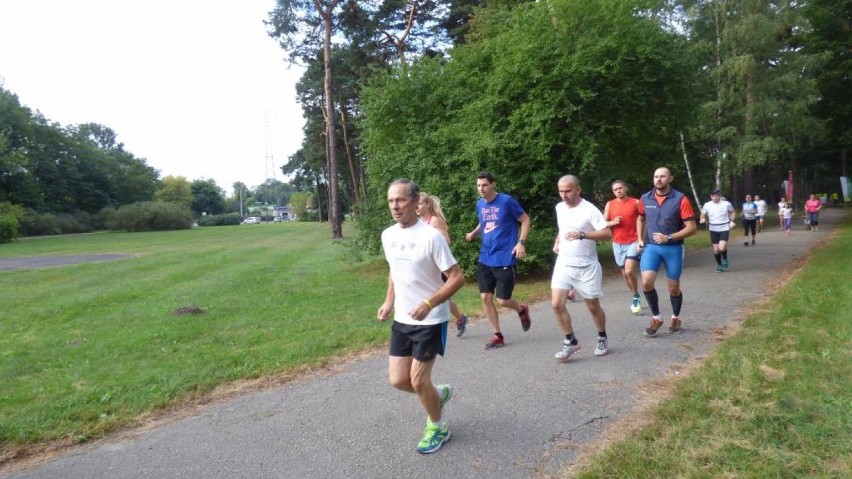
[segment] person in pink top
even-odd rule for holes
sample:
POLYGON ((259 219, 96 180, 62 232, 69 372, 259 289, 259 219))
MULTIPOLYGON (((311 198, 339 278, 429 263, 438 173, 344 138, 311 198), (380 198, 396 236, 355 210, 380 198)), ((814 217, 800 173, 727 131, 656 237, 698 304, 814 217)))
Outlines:
POLYGON ((819 212, 822 206, 821 201, 817 198, 815 194, 811 194, 809 198, 805 203, 806 219, 807 219, 808 227, 811 231, 817 231, 818 227, 819 212))
MULTIPOLYGON (((442 209, 441 203, 439 198, 424 192, 420 192, 419 199, 417 206, 417 215, 427 224, 438 230, 445 239, 448 245, 451 244, 451 241, 448 229, 448 224, 442 209)), ((467 315, 463 315, 460 311, 456 303, 450 300, 449 303, 451 313, 455 321, 457 331, 456 336, 460 337, 464 335, 468 321, 467 315)))

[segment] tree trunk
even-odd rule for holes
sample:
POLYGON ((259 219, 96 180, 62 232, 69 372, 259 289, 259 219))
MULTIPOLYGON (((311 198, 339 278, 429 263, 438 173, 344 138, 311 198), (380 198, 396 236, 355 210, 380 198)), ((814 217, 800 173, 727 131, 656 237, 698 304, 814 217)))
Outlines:
POLYGON ((326 117, 327 160, 329 197, 329 217, 332 239, 338 239, 343 238, 339 204, 339 182, 337 169, 336 138, 336 116, 331 112, 335 112, 332 92, 331 41, 332 28, 331 21, 331 9, 323 16, 324 30, 323 63, 324 67, 324 86, 326 117))
POLYGON ((354 211, 359 213, 360 199, 360 185, 359 178, 360 176, 353 157, 349 143, 346 115, 342 102, 340 112, 344 146, 348 162, 352 182, 352 186, 354 205, 354 211))
MULTIPOLYGON (((721 23, 723 16, 719 9, 715 9, 715 16, 716 42, 716 69, 717 75, 716 80, 717 108, 716 115, 717 125, 716 123, 717 132, 721 132, 723 115, 722 104, 722 92, 721 69, 722 64, 721 41, 721 23)), ((722 168, 723 162, 726 158, 721 139, 721 133, 717 134, 716 164, 714 177, 715 183, 715 188, 722 189, 722 168)))
POLYGON ((316 206, 318 215, 318 220, 320 223, 323 222, 323 212, 321 190, 321 183, 319 175, 315 175, 316 202, 316 206))
POLYGON ((697 211, 701 209, 701 204, 694 182, 688 159, 687 152, 686 152, 684 136, 682 132, 679 132, 680 138, 680 144, 687 173, 687 174, 697 207, 697 211))

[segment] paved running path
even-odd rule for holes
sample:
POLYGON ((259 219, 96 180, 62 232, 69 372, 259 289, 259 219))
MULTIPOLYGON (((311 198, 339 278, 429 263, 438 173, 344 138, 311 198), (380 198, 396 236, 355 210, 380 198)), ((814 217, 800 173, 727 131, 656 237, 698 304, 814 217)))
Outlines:
MULTIPOLYGON (((555 476, 576 457, 577 449, 565 445, 587 443, 639 403, 638 387, 650 380, 675 373, 686 360, 703 355, 716 343, 713 331, 744 314, 744 309, 767 294, 766 284, 771 283, 782 269, 803 256, 842 218, 844 210, 829 209, 820 216, 825 225, 818 233, 804 232, 801 223, 789 238, 772 226, 758 236, 756 247, 744 247, 740 240, 730 246, 731 267, 727 273, 717 274, 711 253, 706 249, 686 255, 682 286, 684 293, 684 333, 668 336, 665 326, 657 338, 644 338, 642 332, 651 315, 646 308, 638 318, 628 313, 629 295, 621 278, 607 280, 603 304, 608 316, 611 355, 599 359, 593 355, 595 333, 590 318, 581 301, 568 305, 583 349, 565 365, 552 359, 563 341, 547 301, 532 306, 532 329, 523 334, 515 314, 500 314, 508 346, 494 351, 482 350, 491 333, 484 319, 473 324, 464 338, 450 337, 446 359, 439 359, 434 375, 436 381, 452 383, 456 392, 444 412, 454 437, 437 454, 421 456, 414 449, 424 425, 425 416, 415 397, 392 389, 386 382, 386 356, 379 354, 336 368, 336 372, 254 393, 203 408, 197 414, 157 428, 79 448, 53 460, 20 471, 0 473, 2 478, 202 478, 206 479, 259 478, 514 478, 555 476)), ((657 281, 663 315, 671 314, 663 277, 657 281)))

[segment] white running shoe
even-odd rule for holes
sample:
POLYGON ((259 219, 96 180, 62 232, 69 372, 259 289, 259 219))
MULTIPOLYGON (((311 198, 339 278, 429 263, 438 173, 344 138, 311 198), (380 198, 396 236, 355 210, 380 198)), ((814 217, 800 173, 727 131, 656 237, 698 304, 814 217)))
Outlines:
POLYGON ((594 351, 594 355, 599 356, 604 356, 608 354, 608 342, 607 338, 598 337, 598 340, 596 348, 594 351))
POLYGON ((563 343, 563 346, 561 350, 555 354, 555 358, 560 362, 564 362, 568 361, 573 354, 577 352, 581 349, 579 344, 570 345, 572 344, 563 343))

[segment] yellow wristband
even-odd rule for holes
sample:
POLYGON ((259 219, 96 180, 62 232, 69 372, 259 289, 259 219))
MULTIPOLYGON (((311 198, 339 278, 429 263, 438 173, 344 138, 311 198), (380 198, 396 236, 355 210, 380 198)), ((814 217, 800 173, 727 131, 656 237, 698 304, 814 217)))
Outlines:
POLYGON ((423 302, 424 303, 431 309, 433 309, 433 305, 431 303, 428 299, 424 299, 423 302))

